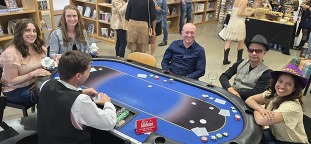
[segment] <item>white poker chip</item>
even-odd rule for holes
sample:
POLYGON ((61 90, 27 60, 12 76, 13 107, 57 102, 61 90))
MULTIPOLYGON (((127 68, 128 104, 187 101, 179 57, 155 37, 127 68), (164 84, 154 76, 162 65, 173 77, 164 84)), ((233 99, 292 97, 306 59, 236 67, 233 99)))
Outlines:
POLYGON ((152 86, 153 85, 148 85, 148 88, 151 88, 152 86))
POLYGON ((102 68, 97 69, 100 70, 102 70, 102 68))
POLYGON ((215 99, 213 97, 209 97, 210 101, 211 100, 215 99))
POLYGON ((195 105, 196 105, 196 102, 193 102, 190 104, 195 105))
POLYGON ((165 84, 167 81, 167 80, 163 80, 165 84))
POLYGON ((209 107, 210 110, 213 110, 215 108, 213 107, 209 107))
POLYGON ((200 119, 200 123, 205 124, 206 124, 207 121, 204 119, 200 119))
POLYGON ((190 123, 192 124, 196 122, 193 120, 189 120, 189 124, 190 123))
POLYGON ((232 110, 236 110, 236 108, 232 106, 231 109, 232 110))

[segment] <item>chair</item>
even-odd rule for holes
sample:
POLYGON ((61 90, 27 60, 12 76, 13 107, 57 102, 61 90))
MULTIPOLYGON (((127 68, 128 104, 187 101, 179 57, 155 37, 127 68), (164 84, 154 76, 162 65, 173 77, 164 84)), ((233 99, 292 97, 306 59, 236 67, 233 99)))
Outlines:
MULTIPOLYGON (((3 98, 2 97, 1 95, 1 100, 2 99, 4 99, 5 102, 6 101, 6 106, 14 108, 21 109, 23 113, 24 118, 25 117, 29 115, 28 114, 27 109, 31 108, 31 111, 34 112, 35 110, 35 103, 29 102, 31 103, 19 102, 13 102, 6 99, 6 100, 5 99, 7 97, 3 98)), ((0 68, 0 78, 1 80, 3 70, 4 69, 0 68)), ((0 81, 0 94, 2 91, 2 84, 0 81)), ((0 108, 0 114, 1 114, 1 107, 0 108)), ((3 112, 2 115, 1 115, 0 116, 4 116, 3 115, 3 112)))
POLYGON ((156 67, 156 59, 151 55, 146 53, 138 52, 132 52, 134 53, 130 53, 127 58, 134 61, 145 64, 151 66, 156 67))
POLYGON ((311 140, 311 118, 305 115, 303 115, 303 120, 304 126, 308 139, 309 143, 311 140))

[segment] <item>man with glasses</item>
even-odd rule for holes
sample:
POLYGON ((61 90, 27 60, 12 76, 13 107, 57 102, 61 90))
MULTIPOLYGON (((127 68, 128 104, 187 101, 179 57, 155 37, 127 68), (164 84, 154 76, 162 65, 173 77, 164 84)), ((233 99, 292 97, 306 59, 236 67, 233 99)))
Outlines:
POLYGON ((233 94, 241 98, 245 101, 248 97, 256 94, 264 92, 268 87, 270 78, 271 78, 270 73, 272 71, 264 62, 263 58, 266 54, 269 49, 269 46, 266 38, 261 35, 256 35, 251 41, 246 43, 249 59, 247 60, 240 60, 235 63, 227 70, 221 75, 219 79, 221 84, 223 88, 227 90, 233 94), (235 74, 234 82, 232 86, 230 85, 229 81, 235 74))
POLYGON ((183 26, 182 33, 183 40, 177 40, 172 42, 165 52, 161 64, 163 70, 171 72, 191 78, 195 79, 199 79, 201 77, 205 74, 206 60, 204 48, 198 44, 195 40, 196 32, 196 28, 193 24, 189 23, 188 23, 183 26))

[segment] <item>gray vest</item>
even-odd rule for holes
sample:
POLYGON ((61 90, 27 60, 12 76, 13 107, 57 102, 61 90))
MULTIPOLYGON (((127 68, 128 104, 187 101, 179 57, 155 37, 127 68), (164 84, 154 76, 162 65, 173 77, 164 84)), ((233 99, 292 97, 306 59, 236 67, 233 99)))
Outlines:
POLYGON ((250 62, 249 60, 243 60, 239 65, 237 68, 237 73, 235 77, 233 87, 235 90, 242 89, 251 89, 255 86, 258 79, 262 76, 263 72, 264 72, 270 68, 263 63, 263 62, 252 70, 250 71, 249 72, 250 62))

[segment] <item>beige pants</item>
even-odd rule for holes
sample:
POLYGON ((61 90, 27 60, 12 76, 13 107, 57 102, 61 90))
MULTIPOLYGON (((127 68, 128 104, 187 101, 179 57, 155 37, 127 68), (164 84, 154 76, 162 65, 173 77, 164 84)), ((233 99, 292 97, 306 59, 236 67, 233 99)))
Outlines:
POLYGON ((148 31, 148 23, 144 21, 140 21, 130 20, 128 24, 127 35, 127 48, 131 50, 131 52, 143 52, 145 53, 147 51, 149 38, 148 31))

